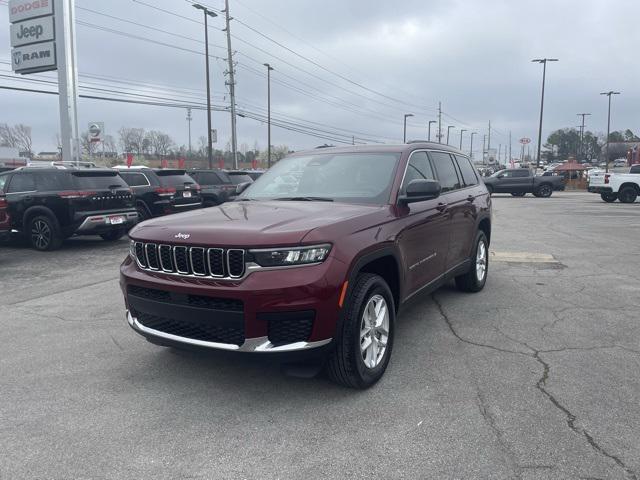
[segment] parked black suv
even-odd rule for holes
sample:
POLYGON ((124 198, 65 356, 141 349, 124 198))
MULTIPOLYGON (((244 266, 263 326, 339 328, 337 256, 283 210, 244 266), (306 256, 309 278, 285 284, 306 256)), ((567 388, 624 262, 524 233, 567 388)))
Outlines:
POLYGON ((205 207, 215 206, 223 203, 228 200, 231 194, 235 194, 236 186, 226 172, 220 170, 192 169, 187 172, 201 187, 201 196, 205 207))
POLYGON ((137 221, 134 198, 130 188, 114 170, 106 169, 40 168, 30 168, 26 167, 0 174, 0 196, 4 193, 11 229, 21 232, 27 237, 33 247, 38 250, 52 250, 58 248, 64 239, 73 235, 99 235, 107 241, 114 241, 122 237, 137 221))
POLYGON ((229 177, 236 188, 230 195, 229 199, 233 199, 240 193, 237 189, 238 186, 244 184, 249 184, 254 182, 254 180, 246 171, 238 170, 227 170, 226 172, 229 177))
POLYGON ((132 189, 135 197, 136 205, 140 221, 155 217, 194 209, 202 207, 202 199, 200 193, 200 187, 193 178, 186 174, 186 170, 176 169, 154 169, 146 167, 126 167, 115 167, 124 180, 132 189))

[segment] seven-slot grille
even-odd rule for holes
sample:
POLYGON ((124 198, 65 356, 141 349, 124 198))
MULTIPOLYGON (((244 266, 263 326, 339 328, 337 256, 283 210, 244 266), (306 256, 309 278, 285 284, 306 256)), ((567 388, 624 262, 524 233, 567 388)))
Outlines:
POLYGON ((135 254, 137 262, 140 268, 150 270, 192 276, 222 278, 241 278, 245 272, 245 251, 241 249, 230 249, 176 246, 152 243, 135 242, 135 254))

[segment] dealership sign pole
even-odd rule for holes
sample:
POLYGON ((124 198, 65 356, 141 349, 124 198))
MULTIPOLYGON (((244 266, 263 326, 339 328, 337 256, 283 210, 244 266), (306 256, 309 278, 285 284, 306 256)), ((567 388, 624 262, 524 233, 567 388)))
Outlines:
POLYGON ((75 40, 75 8, 73 0, 54 0, 36 0, 9 0, 9 15, 11 26, 12 68, 15 73, 28 74, 54 70, 58 70, 60 127, 63 160, 73 160, 79 163, 80 147, 77 112, 78 85, 75 40))

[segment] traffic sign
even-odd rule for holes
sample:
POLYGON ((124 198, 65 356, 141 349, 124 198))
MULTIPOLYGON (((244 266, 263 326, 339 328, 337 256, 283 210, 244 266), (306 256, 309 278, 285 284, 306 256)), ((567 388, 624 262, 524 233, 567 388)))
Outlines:
POLYGON ((524 145, 531 143, 531 139, 526 137, 524 137, 520 139, 519 142, 524 145))

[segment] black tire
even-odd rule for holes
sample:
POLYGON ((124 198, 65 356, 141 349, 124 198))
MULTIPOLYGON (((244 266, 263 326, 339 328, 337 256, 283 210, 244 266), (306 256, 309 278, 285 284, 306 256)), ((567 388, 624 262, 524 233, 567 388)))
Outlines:
POLYGON ((489 264, 489 243, 485 234, 483 231, 478 231, 476 236, 473 250, 470 259, 471 264, 468 272, 455 278, 456 285, 459 290, 466 292, 478 292, 484 288, 488 274, 489 264), (481 243, 484 244, 484 264, 485 266, 482 278, 479 278, 479 272, 477 267, 478 257, 478 253, 481 243))
POLYGON ((104 240, 108 242, 113 242, 117 241, 122 238, 125 234, 126 232, 122 229, 115 229, 108 232, 99 235, 104 240))
POLYGON ((511 192, 511 195, 515 197, 522 197, 526 196, 526 192, 511 192))
POLYGON ((493 195, 494 191, 493 187, 489 186, 486 186, 487 189, 490 196, 493 195))
POLYGON ((139 223, 148 219, 152 217, 148 209, 144 203, 139 203, 136 205, 136 209, 138 214, 138 223, 139 223))
POLYGON ((57 249, 62 245, 63 239, 58 222, 55 218, 45 215, 37 215, 29 219, 27 233, 28 239, 32 247, 39 251, 49 251, 57 249))
POLYGON ((546 183, 539 186, 536 191, 536 197, 543 198, 547 198, 551 196, 553 191, 553 189, 551 185, 546 183))
POLYGON ((388 365, 392 350, 395 324, 395 307, 392 292, 383 278, 374 274, 365 273, 358 276, 345 305, 344 315, 339 324, 334 343, 334 348, 327 361, 326 370, 329 377, 335 382, 347 387, 362 389, 368 388, 377 382, 383 375, 388 365), (366 367, 361 350, 361 327, 365 308, 375 296, 381 296, 386 303, 389 325, 386 347, 378 363, 372 368, 366 367))
POLYGON ((612 203, 616 201, 618 197, 618 195, 614 193, 601 193, 601 199, 606 202, 608 203, 612 203))
POLYGON ((620 189, 618 193, 618 200, 622 203, 633 203, 636 201, 638 194, 637 190, 631 186, 625 186, 620 189))

